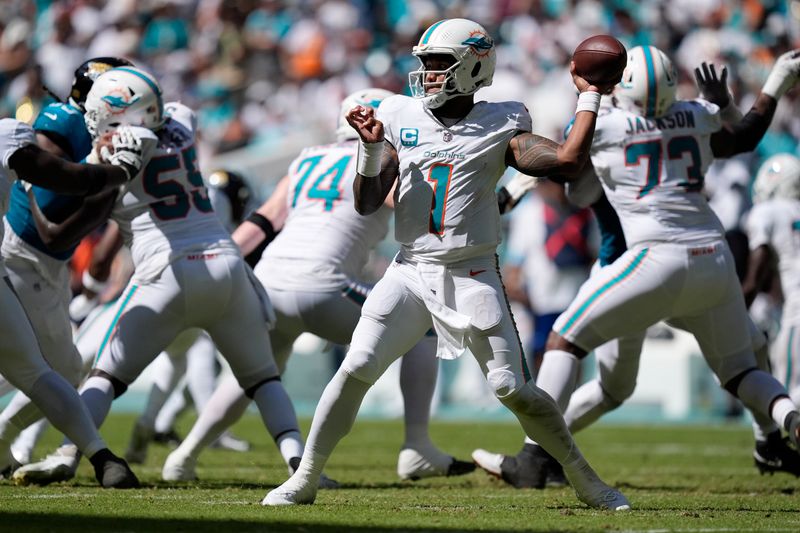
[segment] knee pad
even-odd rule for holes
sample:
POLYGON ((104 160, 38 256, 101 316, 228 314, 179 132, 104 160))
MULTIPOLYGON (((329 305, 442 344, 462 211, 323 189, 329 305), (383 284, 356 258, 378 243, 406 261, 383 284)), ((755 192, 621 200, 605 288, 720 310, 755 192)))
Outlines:
POLYGON ((351 349, 346 356, 340 367, 352 377, 370 385, 374 384, 382 374, 384 370, 383 366, 375 355, 363 350, 351 349))
POLYGON ((505 368, 502 368, 489 371, 486 375, 487 382, 495 396, 502 401, 503 399, 508 398, 518 392, 521 385, 516 376, 513 372, 505 368))
POLYGON ((103 378, 107 380, 112 384, 114 391, 114 397, 115 399, 119 397, 127 391, 128 385, 123 382, 117 378, 106 372, 102 370, 95 368, 90 373, 90 377, 95 376, 103 378))

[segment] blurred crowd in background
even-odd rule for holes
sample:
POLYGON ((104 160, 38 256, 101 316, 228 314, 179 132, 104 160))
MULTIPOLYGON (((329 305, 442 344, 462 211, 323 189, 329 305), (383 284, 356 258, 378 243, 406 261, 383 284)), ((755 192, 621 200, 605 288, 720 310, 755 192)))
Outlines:
MULTIPOLYGON (((37 110, 49 97, 42 84, 60 98, 66 97, 75 67, 92 56, 122 56, 155 73, 164 88, 166 100, 178 99, 198 110, 206 155, 246 146, 270 148, 287 132, 312 128, 333 132, 340 98, 364 86, 377 86, 398 92, 407 92, 407 73, 419 64, 410 51, 425 28, 442 17, 467 17, 482 23, 498 43, 498 68, 493 88, 486 91, 486 98, 520 100, 529 105, 537 132, 557 137, 574 111, 573 89, 566 70, 571 52, 582 39, 596 33, 611 33, 629 47, 652 43, 671 54, 682 71, 682 96, 695 96, 691 71, 703 59, 729 65, 734 95, 745 107, 754 98, 776 56, 800 42, 800 2, 779 0, 288 0, 4 0, 0 6, 0 115, 33 118, 37 110)), ((765 150, 796 150, 800 124, 792 112, 781 114, 763 146, 765 150)))

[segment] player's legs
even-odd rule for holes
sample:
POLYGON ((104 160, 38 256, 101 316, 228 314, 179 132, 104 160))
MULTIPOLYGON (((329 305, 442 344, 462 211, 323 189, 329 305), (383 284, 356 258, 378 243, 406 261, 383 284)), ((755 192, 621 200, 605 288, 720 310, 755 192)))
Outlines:
POLYGON ((364 396, 369 388, 395 359, 410 349, 431 326, 430 315, 420 298, 415 294, 417 281, 413 267, 394 263, 374 288, 366 300, 347 355, 339 370, 324 390, 314 416, 302 462, 293 476, 285 483, 268 494, 262 503, 266 505, 282 505, 314 502, 319 477, 328 458, 341 438, 349 432, 364 396))
POLYGON ((190 329, 179 334, 172 342, 152 363, 154 378, 144 410, 135 423, 126 453, 126 460, 131 463, 141 464, 146 460, 147 449, 155 431, 155 421, 158 414, 185 373, 187 365, 186 354, 189 348, 197 338, 200 330, 190 329))
MULTIPOLYGON (((72 386, 62 377, 48 366, 39 351, 35 336, 22 307, 13 292, 9 281, 5 279, 0 282, 0 315, 3 319, 0 323, 0 337, 3 341, 0 345, 0 373, 33 401, 57 428, 69 436, 93 463, 98 480, 104 486, 132 487, 139 484, 124 462, 112 455, 94 426, 85 406, 72 386)), ((8 457, 2 457, 4 463, 8 457)))
MULTIPOLYGON (((455 278, 456 288, 456 307, 458 311, 470 315, 476 332, 472 335, 469 346, 496 397, 514 413, 528 437, 536 439, 545 450, 562 465, 579 498, 589 505, 609 508, 613 510, 630 508, 624 496, 601 481, 582 455, 567 428, 560 410, 553 400, 530 379, 524 361, 522 349, 498 271, 488 270, 476 276, 467 275, 455 278)), ((541 487, 546 479, 542 478, 541 487)))
POLYGON ((683 311, 685 315, 670 320, 670 323, 693 334, 709 366, 726 390, 737 397, 754 415, 772 419, 778 426, 786 429, 795 443, 800 439, 800 416, 784 387, 766 371, 760 369, 754 353, 750 322, 730 252, 726 249, 716 254, 701 255, 690 257, 690 273, 677 309, 679 313, 683 311), (709 298, 708 304, 704 305, 701 291, 705 288, 707 292, 715 289, 720 296, 716 302, 709 298), (715 265, 720 265, 715 279, 709 279, 709 273, 715 265))
POLYGON ((618 407, 634 393, 641 351, 646 333, 642 332, 612 340, 596 348, 594 352, 597 361, 598 377, 580 386, 571 396, 564 418, 571 432, 575 433, 592 424, 602 416, 618 407))
POLYGON ((773 374, 784 386, 789 392, 792 399, 796 404, 800 402, 800 325, 794 321, 788 320, 783 323, 775 340, 771 347, 769 357, 773 374))
POLYGON ((268 300, 265 293, 262 301, 256 291, 264 291, 256 279, 249 274, 243 261, 237 257, 225 257, 223 262, 214 262, 212 266, 221 273, 226 272, 230 283, 227 307, 222 309, 223 313, 204 326, 212 339, 228 362, 235 377, 248 398, 255 401, 266 427, 273 437, 283 434, 296 434, 299 439, 299 427, 293 406, 280 380, 280 375, 274 359, 266 324, 267 311, 263 306, 268 300), (248 332, 246 336, 241 335, 242 331, 248 332))
MULTIPOLYGON (((37 339, 41 352, 48 364, 75 387, 82 377, 82 368, 81 359, 72 341, 72 333, 67 309, 69 289, 68 284, 68 272, 63 262, 41 258, 45 262, 40 264, 17 256, 10 256, 6 262, 9 280, 29 320, 37 339)), ((28 426, 43 416, 38 407, 24 394, 17 393, 12 401, 0 415, 0 441, 11 442, 28 426)))

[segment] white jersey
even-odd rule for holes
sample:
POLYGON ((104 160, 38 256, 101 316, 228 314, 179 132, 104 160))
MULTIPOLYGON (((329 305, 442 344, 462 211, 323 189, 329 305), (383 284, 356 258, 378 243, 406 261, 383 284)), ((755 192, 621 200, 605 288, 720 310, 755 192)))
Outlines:
POLYGON ((135 267, 134 279, 141 282, 151 281, 159 276, 165 267, 178 258, 197 253, 208 252, 237 254, 238 250, 214 213, 196 160, 194 113, 180 103, 169 103, 164 108, 168 118, 164 126, 156 132, 157 139, 144 138, 143 170, 135 179, 122 187, 111 217, 117 221, 126 244, 130 247, 135 267))
POLYGON ((783 315, 785 320, 795 321, 800 319, 800 200, 776 198, 765 202, 757 204, 751 211, 748 217, 747 224, 750 249, 754 250, 763 245, 768 245, 776 252, 779 262, 780 279, 785 299, 783 315))
POLYGON ((674 103, 663 117, 648 119, 632 112, 618 108, 611 108, 599 115, 591 151, 591 159, 609 200, 619 215, 628 247, 644 243, 668 242, 692 245, 723 239, 724 230, 702 194, 704 175, 713 159, 709 136, 721 128, 719 108, 713 104, 699 99, 674 103))
POLYGON ((401 244, 404 254, 422 262, 452 263, 493 253, 500 241, 500 221, 495 190, 496 185, 506 168, 505 158, 509 142, 518 132, 531 130, 531 118, 523 104, 518 102, 477 102, 467 116, 451 126, 443 125, 420 100, 398 95, 383 100, 376 113, 384 125, 385 138, 397 151, 400 163, 398 188, 395 194, 396 238, 401 244))
POLYGON ((368 259, 369 252, 386 236, 391 210, 383 205, 374 215, 362 216, 355 211, 353 188, 357 150, 356 141, 342 143, 305 148, 291 164, 288 171, 290 182, 287 198, 289 214, 282 230, 265 251, 257 268, 259 277, 267 287, 295 290, 326 290, 339 289, 350 279, 358 279, 368 259))
MULTIPOLYGON (((13 119, 0 119, 0 217, 8 211, 11 186, 17 178, 16 172, 9 168, 9 159, 19 149, 29 144, 36 144, 35 132, 30 125, 13 119)), ((4 230, 0 223, 0 242, 2 242, 4 230)))

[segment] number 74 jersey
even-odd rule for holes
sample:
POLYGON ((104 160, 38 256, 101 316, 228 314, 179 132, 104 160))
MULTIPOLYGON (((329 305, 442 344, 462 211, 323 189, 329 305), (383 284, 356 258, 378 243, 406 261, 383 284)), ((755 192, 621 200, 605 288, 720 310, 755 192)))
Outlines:
POLYGON ((239 253, 213 210, 197 162, 195 143, 195 114, 186 106, 173 102, 165 105, 166 124, 156 132, 143 131, 143 169, 136 178, 122 187, 111 216, 118 224, 126 244, 130 247, 135 268, 134 277, 137 281, 146 282, 158 277, 166 266, 178 258, 197 253, 239 253))
POLYGON ((705 173, 713 160, 709 136, 722 128, 717 106, 701 99, 675 102, 663 116, 653 119, 616 107, 604 107, 598 117, 591 153, 591 160, 608 198, 618 214, 629 247, 642 243, 665 242, 688 244, 699 244, 723 238, 724 230, 702 194, 705 173))

